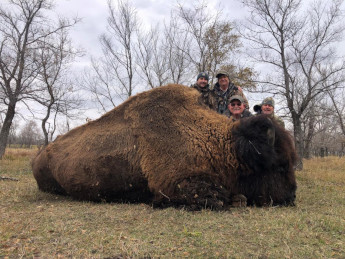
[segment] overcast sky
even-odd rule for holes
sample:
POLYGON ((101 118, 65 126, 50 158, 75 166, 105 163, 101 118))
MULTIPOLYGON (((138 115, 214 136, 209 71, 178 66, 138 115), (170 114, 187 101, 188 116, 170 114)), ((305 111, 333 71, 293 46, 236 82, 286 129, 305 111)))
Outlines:
MULTIPOLYGON (((71 35, 75 44, 81 46, 90 55, 96 55, 100 51, 99 36, 106 31, 108 13, 107 0, 58 0, 56 3, 56 12, 65 17, 72 17, 77 16, 82 19, 82 22, 77 25, 72 31, 71 35)), ((144 26, 149 27, 159 22, 162 22, 170 17, 170 12, 177 4, 177 0, 130 0, 130 3, 132 3, 137 11, 139 17, 142 21, 144 26)), ((238 19, 243 17, 243 9, 238 0, 229 0, 225 1, 222 1, 221 5, 225 15, 229 16, 230 20, 238 19)), ((219 1, 209 0, 207 4, 211 11, 219 5, 219 1)), ((185 4, 192 2, 190 1, 179 1, 185 4)), ((116 0, 113 1, 115 4, 116 0)))

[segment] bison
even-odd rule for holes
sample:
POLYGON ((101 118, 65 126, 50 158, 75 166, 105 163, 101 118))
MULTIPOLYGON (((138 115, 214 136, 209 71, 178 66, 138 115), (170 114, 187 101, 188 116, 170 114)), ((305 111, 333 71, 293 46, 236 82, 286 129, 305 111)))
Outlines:
POLYGON ((280 204, 288 205, 294 203, 296 187, 294 168, 296 156, 292 141, 287 131, 265 115, 256 116, 234 123, 226 117, 218 114, 204 105, 197 90, 181 85, 167 85, 135 95, 98 119, 76 128, 61 136, 38 153, 32 162, 33 173, 40 190, 58 194, 69 195, 80 200, 124 202, 145 202, 159 207, 180 206, 193 210, 208 208, 219 210, 243 202, 258 206, 280 204))

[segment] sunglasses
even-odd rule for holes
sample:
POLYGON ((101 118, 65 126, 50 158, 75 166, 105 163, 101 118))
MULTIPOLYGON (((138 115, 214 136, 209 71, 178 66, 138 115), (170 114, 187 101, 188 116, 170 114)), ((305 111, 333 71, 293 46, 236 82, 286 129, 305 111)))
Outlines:
POLYGON ((241 103, 235 102, 237 103, 231 103, 232 108, 233 107, 237 106, 241 106, 243 104, 241 103))

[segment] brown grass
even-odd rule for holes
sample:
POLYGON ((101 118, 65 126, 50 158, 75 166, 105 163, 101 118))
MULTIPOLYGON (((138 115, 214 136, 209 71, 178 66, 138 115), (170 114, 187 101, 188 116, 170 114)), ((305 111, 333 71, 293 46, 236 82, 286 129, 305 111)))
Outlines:
POLYGON ((0 258, 38 257, 43 258, 193 258, 345 258, 345 202, 345 158, 330 157, 321 159, 317 158, 305 161, 304 170, 297 173, 298 186, 296 207, 236 208, 223 212, 217 212, 206 210, 199 212, 191 212, 171 208, 162 210, 154 209, 145 204, 114 204, 79 202, 66 197, 39 192, 30 170, 29 163, 32 153, 25 157, 11 160, 0 160, 0 175, 16 178, 20 181, 0 180, 0 213, 1 217, 0 238, 0 258))
POLYGON ((15 148, 7 148, 3 157, 0 161, 0 173, 1 175, 10 173, 9 174, 14 175, 31 172, 30 160, 34 157, 38 150, 37 148, 33 149, 15 148))

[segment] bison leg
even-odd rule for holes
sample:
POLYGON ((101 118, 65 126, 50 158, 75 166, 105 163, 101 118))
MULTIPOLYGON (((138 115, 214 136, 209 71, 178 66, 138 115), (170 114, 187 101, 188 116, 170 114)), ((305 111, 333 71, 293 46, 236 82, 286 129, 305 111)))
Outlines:
POLYGON ((214 210, 222 210, 227 208, 229 203, 229 192, 221 185, 217 184, 212 181, 208 179, 204 179, 199 176, 190 177, 181 181, 180 183, 176 185, 173 196, 169 196, 161 192, 156 196, 153 203, 155 207, 169 207, 167 206, 183 207, 188 210, 199 210, 208 208, 214 210))
POLYGON ((246 207, 247 205, 247 199, 244 195, 240 194, 238 194, 231 197, 231 206, 234 207, 246 207))

